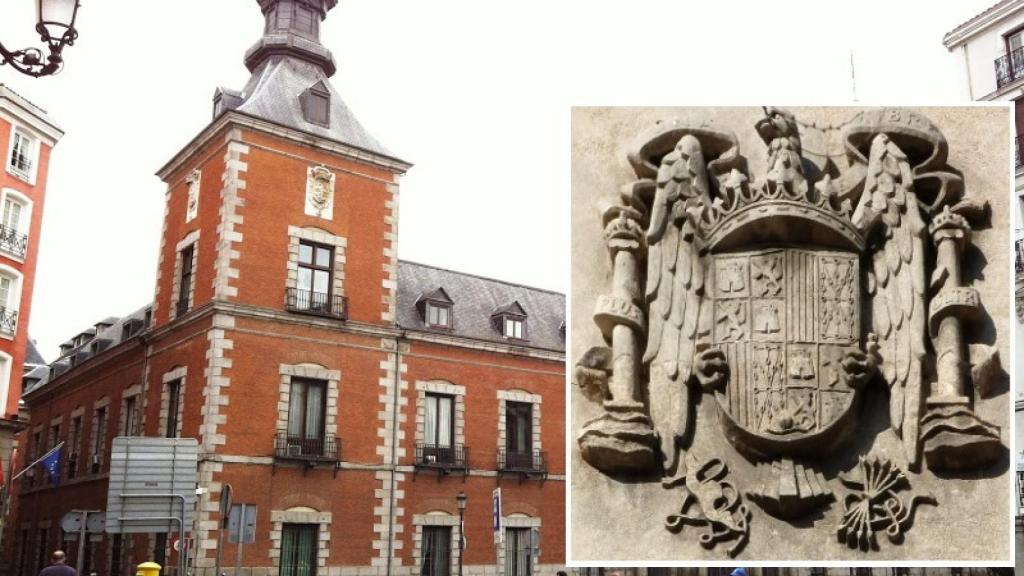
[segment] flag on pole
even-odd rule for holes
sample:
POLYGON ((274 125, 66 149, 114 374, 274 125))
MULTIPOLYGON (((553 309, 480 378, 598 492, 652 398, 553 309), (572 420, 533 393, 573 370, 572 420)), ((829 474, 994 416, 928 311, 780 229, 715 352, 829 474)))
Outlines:
POLYGON ((62 450, 62 446, 56 446, 42 461, 43 467, 48 474, 52 484, 55 486, 59 486, 60 482, 60 458, 62 450))

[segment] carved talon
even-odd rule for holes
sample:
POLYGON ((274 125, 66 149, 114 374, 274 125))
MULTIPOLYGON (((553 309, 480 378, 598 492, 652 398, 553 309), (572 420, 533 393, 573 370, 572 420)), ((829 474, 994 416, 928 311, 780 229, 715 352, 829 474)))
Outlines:
POLYGON ((850 350, 844 357, 841 364, 846 376, 847 384, 854 389, 858 389, 868 382, 874 374, 880 361, 878 350, 877 339, 874 334, 869 334, 866 342, 865 351, 857 350, 850 350))
POLYGON ((725 382, 728 374, 728 364, 724 352, 716 348, 712 348, 699 352, 696 357, 695 374, 700 385, 705 392, 711 392, 722 386, 725 382))

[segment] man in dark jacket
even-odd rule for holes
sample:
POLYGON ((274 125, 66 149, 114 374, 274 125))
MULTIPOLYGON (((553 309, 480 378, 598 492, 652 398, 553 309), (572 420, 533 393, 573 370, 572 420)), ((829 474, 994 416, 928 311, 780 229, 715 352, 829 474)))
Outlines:
POLYGON ((78 576, 76 570, 65 563, 66 559, 65 553, 60 550, 55 550, 51 556, 51 565, 45 568, 40 572, 39 576, 78 576))

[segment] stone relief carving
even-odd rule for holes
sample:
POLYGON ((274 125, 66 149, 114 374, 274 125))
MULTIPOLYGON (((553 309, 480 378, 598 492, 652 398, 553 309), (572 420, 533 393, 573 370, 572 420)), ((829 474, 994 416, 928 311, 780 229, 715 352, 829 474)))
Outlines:
POLYGON ((896 493, 909 487, 909 482, 903 472, 890 461, 871 457, 867 458, 861 457, 858 463, 856 478, 840 475, 841 483, 857 491, 847 495, 843 503, 843 517, 837 529, 838 539, 850 547, 864 550, 878 548, 876 534, 883 531, 892 543, 901 543, 913 520, 915 510, 919 504, 938 505, 936 499, 929 495, 914 495, 906 506, 896 493))
POLYGON ((186 182, 188 186, 188 191, 186 213, 186 223, 191 222, 196 216, 198 212, 198 207, 201 178, 201 171, 194 169, 186 178, 186 182))
POLYGON ((323 166, 308 167, 305 203, 305 214, 329 220, 333 218, 334 195, 335 189, 335 174, 323 166))
MULTIPOLYGON (((1002 373, 994 346, 972 340, 972 327, 987 318, 980 297, 963 272, 964 251, 970 246, 972 227, 988 225, 989 208, 967 195, 961 174, 946 164, 948 145, 942 133, 921 114, 893 108, 864 111, 839 127, 806 126, 785 110, 766 108, 755 129, 766 147, 766 171, 760 178, 750 172, 735 135, 712 124, 662 122, 638 136, 627 158, 637 178, 599 206, 611 263, 611 291, 597 299, 594 320, 607 345, 593 348, 576 364, 575 381, 602 410, 583 424, 576 437, 583 461, 614 478, 660 476, 666 489, 685 484, 684 509, 669 518, 669 529, 706 521, 712 530, 700 541, 709 548, 728 535, 746 537, 749 514, 733 484, 722 481, 728 468, 720 457, 698 465, 689 454, 698 402, 713 401, 721 432, 741 458, 760 466, 761 486, 742 491, 773 517, 793 521, 835 500, 822 469, 858 428, 858 410, 867 395, 888 395, 890 427, 901 443, 901 462, 915 474, 927 469, 953 475, 994 465, 1006 454, 999 428, 975 414, 973 392, 983 394, 1002 373), (803 137, 839 143, 839 152, 803 154, 803 137), (704 516, 687 516, 687 507, 698 501, 704 516)), ((892 462, 860 459, 859 470, 862 494, 846 498, 838 537, 853 548, 874 549, 873 531, 884 528, 893 542, 901 541, 917 503, 936 500, 916 496, 907 509, 894 494, 908 479, 892 462)))
POLYGON ((750 513, 733 484, 724 480, 728 472, 727 466, 718 457, 699 464, 691 454, 686 455, 686 464, 690 471, 685 478, 678 480, 684 483, 685 494, 679 513, 668 515, 665 525, 669 531, 680 532, 686 524, 708 528, 699 538, 700 544, 706 548, 713 548, 721 541, 736 540, 727 550, 729 557, 735 557, 744 546, 749 536, 749 527, 750 513), (695 503, 699 509, 692 516, 689 511, 695 503))

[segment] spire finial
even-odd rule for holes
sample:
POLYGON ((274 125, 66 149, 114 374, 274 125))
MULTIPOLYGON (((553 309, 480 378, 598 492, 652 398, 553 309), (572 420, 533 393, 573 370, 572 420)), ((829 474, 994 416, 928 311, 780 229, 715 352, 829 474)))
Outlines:
POLYGON ((328 77, 334 74, 336 68, 331 52, 320 44, 320 24, 326 17, 327 13, 337 5, 338 0, 257 0, 265 18, 264 36, 246 53, 245 63, 250 71, 254 71, 269 58, 276 55, 296 57, 320 66, 328 77))

